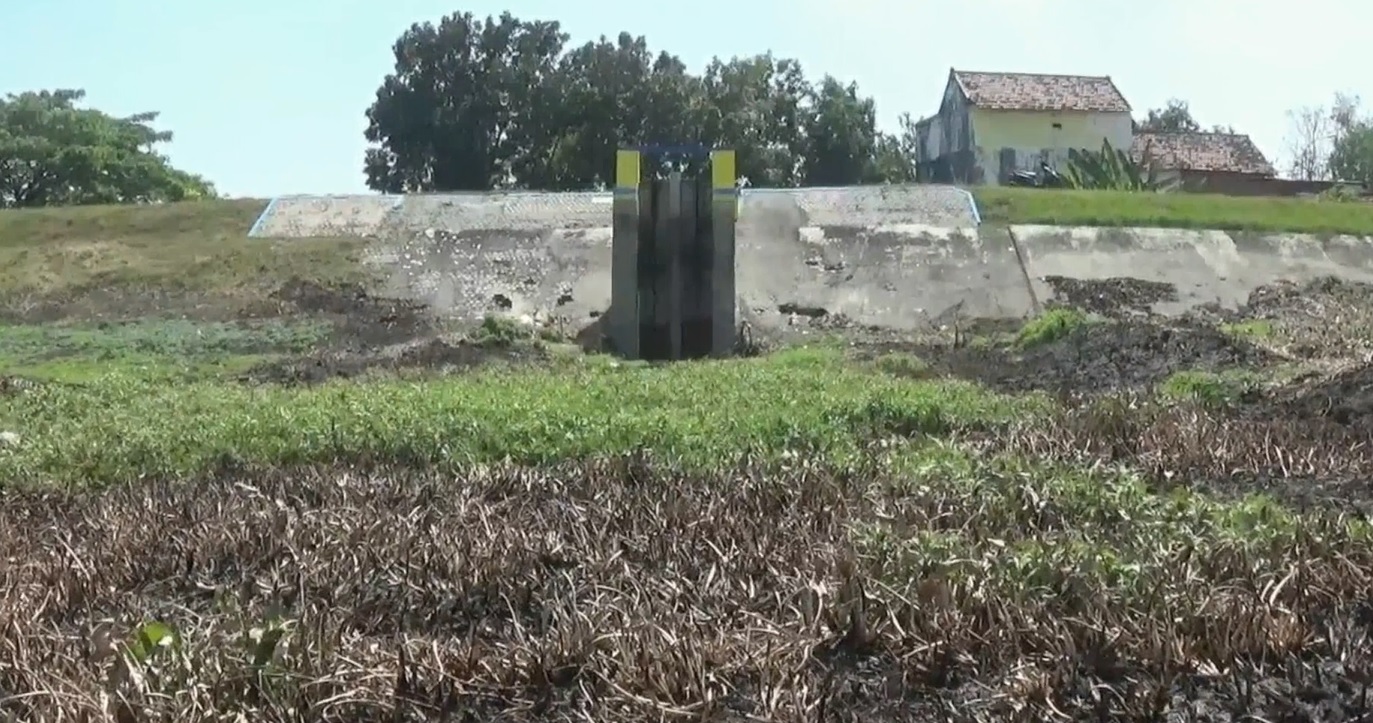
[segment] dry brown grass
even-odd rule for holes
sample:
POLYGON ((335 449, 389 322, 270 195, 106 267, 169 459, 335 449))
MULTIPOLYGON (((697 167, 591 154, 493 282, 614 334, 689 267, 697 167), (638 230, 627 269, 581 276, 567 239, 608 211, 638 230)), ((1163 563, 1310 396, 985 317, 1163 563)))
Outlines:
POLYGON ((1282 545, 1157 540, 1156 556, 1132 586, 1102 587, 1066 561, 999 558, 997 552, 1062 533, 1024 480, 1001 479, 1002 501, 898 478, 844 479, 804 466, 773 477, 745 468, 706 477, 677 476, 628 460, 546 470, 486 469, 457 480, 401 472, 371 475, 324 469, 179 485, 151 484, 85 494, 4 492, 0 502, 0 701, 13 720, 339 720, 1161 720, 1164 709, 1190 720, 1364 720, 1373 655, 1368 639, 1373 552, 1335 521, 1315 521, 1282 545), (983 558, 919 565, 855 530, 877 524, 897 531, 962 535, 983 558), (140 660, 128 650, 137 626, 153 619, 176 631, 175 643, 140 660))
POLYGON ((370 279, 359 258, 365 242, 350 238, 278 240, 247 237, 248 230, 267 202, 258 200, 191 201, 157 206, 104 206, 0 211, 0 315, 34 321, 168 313, 197 310, 198 306, 237 306, 251 303, 295 277, 330 282, 370 279))
POLYGON ((981 437, 977 445, 986 451, 1079 464, 1124 464, 1140 471, 1160 487, 1201 484, 1209 489, 1247 494, 1265 492, 1298 509, 1313 504, 1373 511, 1368 481, 1373 475, 1373 417, 1344 418, 1338 405, 1328 414, 1311 413, 1305 399, 1289 400, 1291 407, 1265 403, 1254 407, 1213 408, 1196 403, 1167 403, 1143 394, 1124 394, 1098 398, 1069 400, 1049 418, 1019 425, 1010 433, 981 437))

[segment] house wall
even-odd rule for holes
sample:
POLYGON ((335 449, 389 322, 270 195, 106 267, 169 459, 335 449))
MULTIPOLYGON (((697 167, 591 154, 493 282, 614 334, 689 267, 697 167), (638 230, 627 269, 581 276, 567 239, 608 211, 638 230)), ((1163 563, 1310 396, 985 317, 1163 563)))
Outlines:
POLYGON ((1128 150, 1132 141, 1132 124, 1129 112, 1033 111, 1014 111, 971 108, 970 136, 976 140, 973 152, 985 185, 998 185, 1014 170, 1037 170, 1041 158, 1057 168, 1067 162, 1069 148, 1099 150, 1103 139, 1109 140, 1113 147, 1128 150))
POLYGON ((971 119, 965 100, 957 85, 951 82, 946 87, 939 111, 936 115, 922 121, 916 128, 920 139, 917 180, 926 182, 972 184, 983 183, 982 170, 976 163, 975 141, 971 119))

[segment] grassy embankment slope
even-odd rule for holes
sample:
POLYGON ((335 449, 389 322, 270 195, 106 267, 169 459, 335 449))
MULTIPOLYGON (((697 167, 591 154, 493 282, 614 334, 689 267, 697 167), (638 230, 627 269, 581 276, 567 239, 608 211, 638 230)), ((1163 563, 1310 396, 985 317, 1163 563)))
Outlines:
MULTIPOLYGON (((651 367, 590 357, 421 379, 384 378, 285 388, 246 386, 232 376, 251 363, 325 344, 334 330, 318 318, 293 318, 272 292, 300 276, 324 285, 365 280, 352 239, 275 243, 242 236, 261 204, 231 201, 144 209, 87 209, 0 213, 0 286, 10 324, 0 328, 0 371, 65 382, 0 392, 0 428, 19 437, 0 450, 0 531, 1 558, 31 560, 0 587, 0 615, 43 607, 57 616, 8 626, 10 669, 44 671, 19 681, 37 713, 78 708, 106 684, 84 661, 54 662, 71 611, 95 606, 129 624, 161 615, 180 635, 165 656, 195 660, 211 681, 150 674, 130 698, 145 711, 252 710, 261 720, 349 695, 370 713, 435 703, 440 679, 481 693, 464 704, 508 709, 536 702, 568 672, 598 689, 598 720, 686 710, 700 716, 707 696, 775 718, 801 717, 827 673, 805 662, 820 649, 873 661, 841 673, 960 702, 964 713, 991 718, 1095 705, 1139 715, 1167 697, 1176 670, 1196 671, 1220 708, 1246 698, 1209 670, 1263 679, 1262 661, 1289 660, 1288 677, 1337 654, 1330 630, 1348 618, 1373 577, 1369 523, 1325 507, 1297 512, 1265 497, 1235 496, 1217 466, 1270 476, 1350 468, 1333 430, 1306 422, 1244 421, 1210 396, 1107 397, 1073 405, 929 374, 924 361, 900 352, 864 361, 831 346, 787 350, 761 358, 651 367), (278 625, 283 653, 256 641, 245 654, 212 636, 243 634, 244 616, 256 627, 278 625), (452 607, 478 593, 542 610, 523 626, 509 622, 509 608, 452 607), (64 549, 93 560, 91 573, 53 583, 64 549), (35 486, 93 491, 65 508, 21 490, 35 486), (393 631, 402 627, 429 640, 400 663, 393 631), (203 578, 218 591, 213 611, 198 602, 205 594, 162 582, 203 578), (220 683, 265 675, 262 660, 275 661, 270 693, 220 683), (157 483, 227 474, 238 486, 199 488, 157 483), (286 603, 251 593, 272 588, 317 591, 286 603), (399 607, 426 612, 403 625, 378 623, 399 607), (291 571, 270 562, 282 537, 290 537, 291 571), (577 571, 565 587, 548 562, 566 559, 577 571), (981 680, 997 693, 977 697, 958 681, 981 680), (403 584, 375 577, 382 567, 416 577, 403 584), (483 643, 442 632, 458 628, 492 636, 483 643), (1106 704, 1092 703, 1096 684, 1119 692, 1106 704), (237 559, 238 571, 214 566, 215 554, 237 559), (454 562, 411 569, 411 557, 454 562)), ((1303 202, 997 191, 979 193, 991 222, 1104 223, 1373 234, 1373 208, 1303 202)), ((1069 339, 1083 318, 1058 313, 999 343, 1018 354, 1069 339)), ((843 704, 880 711, 913 704, 894 690, 843 704)), ((1267 692, 1247 703, 1256 714, 1278 711, 1267 692)), ((1323 685, 1337 691, 1341 674, 1326 671, 1323 685)))
POLYGON ((1320 201, 1307 199, 1231 197, 1205 194, 1156 194, 1098 191, 1081 191, 989 188, 973 190, 985 223, 998 224, 1030 224, 1115 227, 1150 227, 1373 236, 1373 203, 1320 201))

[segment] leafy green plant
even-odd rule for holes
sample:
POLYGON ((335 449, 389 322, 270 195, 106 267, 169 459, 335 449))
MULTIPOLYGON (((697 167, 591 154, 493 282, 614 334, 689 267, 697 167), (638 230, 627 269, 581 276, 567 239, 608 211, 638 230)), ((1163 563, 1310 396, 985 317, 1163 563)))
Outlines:
POLYGON ((1076 330, 1090 323, 1091 319, 1083 311, 1067 308, 1053 308, 1027 322, 1015 338, 1015 347, 1026 349, 1044 345, 1066 337, 1076 330))
POLYGON ((525 325, 516 319, 493 315, 486 315, 472 337, 474 342, 482 346, 497 348, 507 348, 523 342, 530 342, 539 337, 538 330, 533 327, 525 325))
POLYGON ((1160 386, 1160 394, 1166 399, 1176 401, 1189 401, 1212 407, 1221 407, 1235 404, 1260 386, 1260 381, 1255 374, 1240 372, 1219 373, 1195 370, 1179 371, 1165 379, 1160 386))
POLYGON ((1265 340, 1273 338, 1276 333, 1276 329, 1272 321, 1267 319, 1255 319, 1246 321, 1222 324, 1220 328, 1223 332, 1239 339, 1254 340, 1265 340))
POLYGON ((875 364, 879 370, 894 376, 916 379, 929 378, 937 376, 928 363, 913 355, 901 353, 889 353, 876 358, 875 364))
POLYGON ((1164 190, 1164 184, 1158 179, 1155 165, 1151 163, 1147 167, 1134 161, 1125 150, 1115 148, 1104 138, 1100 152, 1073 148, 1069 152, 1069 159, 1062 175, 1068 187, 1081 190, 1142 191, 1155 191, 1164 190))

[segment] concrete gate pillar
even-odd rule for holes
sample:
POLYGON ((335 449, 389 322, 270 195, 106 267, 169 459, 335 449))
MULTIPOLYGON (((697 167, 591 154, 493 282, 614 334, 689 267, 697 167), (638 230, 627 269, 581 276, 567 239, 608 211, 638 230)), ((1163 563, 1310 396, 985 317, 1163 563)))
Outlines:
POLYGON ((617 353, 628 358, 673 359, 728 356, 733 350, 735 333, 734 229, 738 206, 733 151, 712 151, 709 175, 685 176, 679 171, 659 179, 656 173, 644 174, 642 153, 635 151, 620 151, 617 157, 617 180, 613 203, 611 305, 605 329, 617 353))

